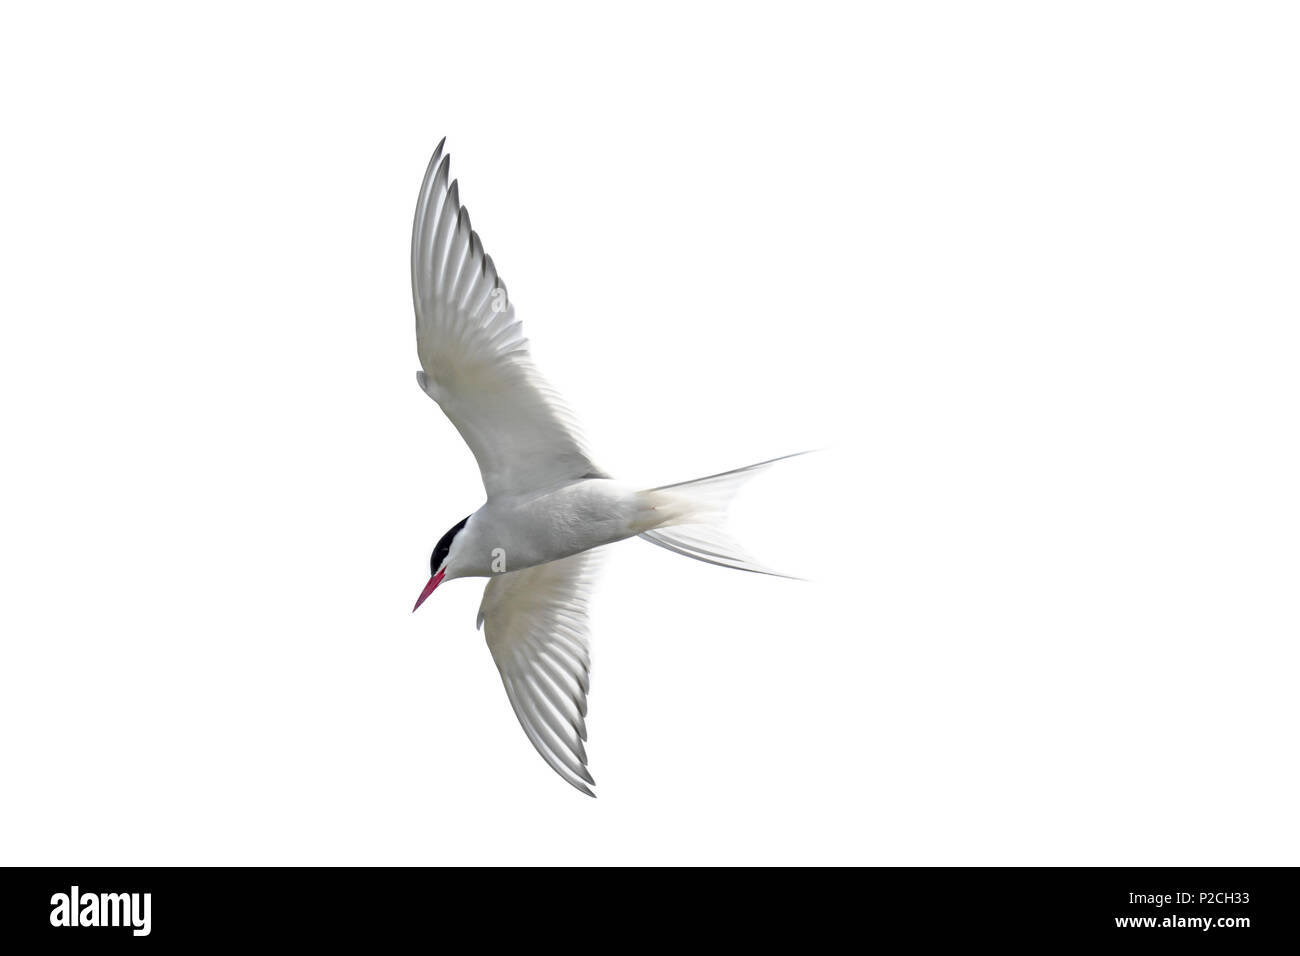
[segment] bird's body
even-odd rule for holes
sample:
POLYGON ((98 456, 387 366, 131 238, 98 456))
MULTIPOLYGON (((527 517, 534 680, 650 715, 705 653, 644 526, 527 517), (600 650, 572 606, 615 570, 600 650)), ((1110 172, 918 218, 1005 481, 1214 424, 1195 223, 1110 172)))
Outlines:
POLYGON ((511 703, 528 738, 550 766, 575 788, 591 795, 584 741, 589 666, 588 601, 602 547, 634 536, 708 564, 772 574, 742 552, 721 528, 725 508, 738 487, 770 461, 678 484, 646 489, 614 479, 594 463, 571 413, 534 366, 514 308, 459 199, 458 185, 449 179, 449 162, 440 143, 431 160, 417 202, 412 238, 412 278, 421 387, 443 410, 477 458, 487 496, 485 504, 441 536, 430 558, 430 576, 416 608, 444 581, 468 577, 489 577, 478 617, 511 703))
POLYGON ((449 569, 445 579, 492 575, 541 565, 632 537, 653 529, 670 519, 672 511, 652 493, 612 479, 590 478, 561 484, 553 488, 489 498, 470 518, 457 538, 457 561, 449 569))

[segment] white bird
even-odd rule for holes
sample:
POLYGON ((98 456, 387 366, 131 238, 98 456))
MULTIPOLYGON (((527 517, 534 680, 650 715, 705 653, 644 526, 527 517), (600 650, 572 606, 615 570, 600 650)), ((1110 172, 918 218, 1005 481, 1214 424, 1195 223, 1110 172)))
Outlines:
POLYGON ((477 617, 513 708, 529 740, 551 768, 575 788, 594 797, 584 744, 590 662, 587 609, 601 546, 636 536, 677 553, 709 563, 766 574, 776 573, 755 563, 734 544, 721 527, 726 506, 740 484, 777 459, 683 483, 647 489, 614 480, 594 463, 571 413, 535 367, 507 291, 460 201, 457 181, 450 181, 444 138, 429 163, 415 209, 411 257, 420 387, 440 406, 476 457, 487 496, 486 503, 443 535, 431 555, 430 578, 415 605, 416 610, 442 582, 465 577, 489 577, 477 617))

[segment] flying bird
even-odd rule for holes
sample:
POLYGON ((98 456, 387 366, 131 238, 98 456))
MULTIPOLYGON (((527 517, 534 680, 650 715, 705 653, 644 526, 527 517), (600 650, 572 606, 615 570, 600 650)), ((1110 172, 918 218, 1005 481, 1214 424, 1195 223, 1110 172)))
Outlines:
POLYGON ((487 497, 483 505, 445 532, 430 555, 430 576, 415 605, 416 610, 445 581, 468 577, 488 577, 478 616, 511 705, 527 737, 548 765, 574 788, 594 797, 585 747, 589 662, 588 604, 603 545, 635 537, 702 562, 753 572, 777 574, 750 559, 723 530, 726 506, 741 484, 780 458, 690 481, 648 489, 615 480, 595 463, 570 411, 533 364, 521 323, 491 257, 486 254, 450 174, 444 138, 429 163, 415 208, 411 253, 420 388, 439 405, 477 459, 487 497))

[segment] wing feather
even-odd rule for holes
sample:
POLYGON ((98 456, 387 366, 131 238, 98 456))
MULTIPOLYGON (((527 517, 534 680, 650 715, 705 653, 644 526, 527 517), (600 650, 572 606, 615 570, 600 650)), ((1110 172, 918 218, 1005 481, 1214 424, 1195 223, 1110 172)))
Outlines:
POLYGON ((495 265, 472 226, 468 210, 460 204, 458 182, 450 179, 449 156, 444 153, 445 141, 439 144, 428 166, 416 204, 412 236, 412 280, 421 386, 440 406, 468 444, 477 461, 488 496, 535 491, 577 478, 605 476, 592 462, 575 419, 557 393, 534 366, 520 322, 495 265))
POLYGON ((552 769, 578 790, 594 796, 589 786, 595 785, 587 769, 585 714, 590 670, 588 603, 599 561, 599 551, 589 551, 562 560, 493 577, 486 587, 478 618, 513 709, 529 741, 552 769))

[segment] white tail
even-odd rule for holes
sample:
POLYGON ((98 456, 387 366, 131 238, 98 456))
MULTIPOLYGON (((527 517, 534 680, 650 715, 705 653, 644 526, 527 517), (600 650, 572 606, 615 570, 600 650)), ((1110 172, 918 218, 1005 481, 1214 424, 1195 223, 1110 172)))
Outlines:
POLYGON ((652 544, 703 562, 736 569, 788 578, 793 577, 760 565, 747 555, 725 530, 727 508, 738 490, 746 481, 776 462, 808 453, 800 452, 706 477, 651 489, 646 492, 657 512, 666 516, 658 527, 638 535, 652 544))

